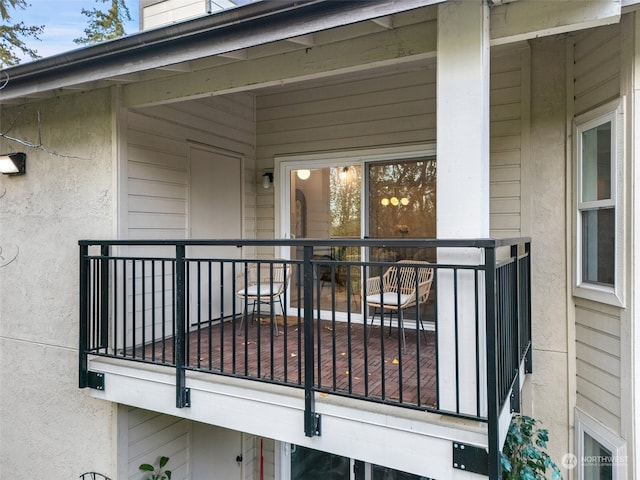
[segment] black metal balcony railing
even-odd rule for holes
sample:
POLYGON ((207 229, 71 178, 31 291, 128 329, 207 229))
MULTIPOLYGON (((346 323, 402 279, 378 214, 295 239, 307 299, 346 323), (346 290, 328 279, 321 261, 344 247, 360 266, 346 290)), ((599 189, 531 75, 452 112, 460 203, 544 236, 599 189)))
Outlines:
POLYGON ((80 241, 80 387, 89 386, 88 354, 170 366, 176 370, 176 407, 187 407, 186 371, 194 370, 305 389, 305 434, 317 434, 314 406, 315 395, 327 393, 488 422, 490 445, 498 443, 497 418, 511 391, 518 393, 518 370, 523 361, 531 369, 530 292, 530 242, 527 238, 504 240, 397 240, 282 240, 80 241), (390 311, 366 307, 367 278, 381 275, 403 258, 417 290, 421 270, 433 268, 433 282, 427 300, 400 312, 404 329, 399 329, 397 314, 392 330, 388 325, 390 311), (237 294, 250 288, 250 270, 260 270, 254 290, 286 282, 280 296, 264 298, 255 307, 250 297, 237 294), (288 260, 273 253, 286 251, 288 260))

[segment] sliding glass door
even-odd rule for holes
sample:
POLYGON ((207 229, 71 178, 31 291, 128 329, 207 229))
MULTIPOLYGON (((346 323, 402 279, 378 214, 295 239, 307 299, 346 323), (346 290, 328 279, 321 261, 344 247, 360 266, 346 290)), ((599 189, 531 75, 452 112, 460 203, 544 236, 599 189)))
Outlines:
MULTIPOLYGON (((340 166, 321 166, 309 169, 291 168, 287 175, 289 182, 287 203, 289 207, 288 234, 293 238, 338 239, 361 238, 362 233, 362 169, 360 165, 342 165, 340 166)), ((360 268, 355 265, 334 264, 330 262, 357 262, 361 259, 359 247, 338 246, 332 247, 315 247, 314 258, 319 262, 316 274, 316 291, 319 297, 315 301, 319 311, 335 311, 341 313, 352 312, 358 314, 362 311, 359 298, 360 290, 360 268)), ((303 252, 295 246, 290 253, 292 258, 301 259, 303 252)), ((291 307, 298 308, 297 299, 293 299, 291 307)))
MULTIPOLYGON (((284 169, 282 198, 284 203, 282 228, 284 237, 318 239, 389 238, 436 238, 436 162, 434 156, 422 156, 418 158, 367 158, 361 156, 358 160, 337 162, 333 159, 281 163, 284 169)), ((356 263, 365 260, 392 262, 409 259, 435 261, 435 252, 428 249, 402 248, 364 250, 357 247, 338 246, 332 247, 315 247, 314 256, 319 263, 316 275, 316 309, 325 317, 332 313, 358 315, 364 312, 361 296, 363 278, 369 273, 356 263), (340 260, 340 265, 332 263, 340 260)), ((294 247, 288 254, 290 258, 302 259, 302 251, 294 247)), ((298 309, 298 297, 292 294, 290 307, 298 309)), ((295 274, 291 286, 296 287, 295 274)))
MULTIPOLYGON (((371 238, 436 238, 436 166, 435 157, 423 159, 369 163, 366 165, 367 171, 368 208, 367 217, 369 227, 367 235, 371 238)), ((392 260, 412 259, 416 252, 396 252, 397 256, 392 260)))

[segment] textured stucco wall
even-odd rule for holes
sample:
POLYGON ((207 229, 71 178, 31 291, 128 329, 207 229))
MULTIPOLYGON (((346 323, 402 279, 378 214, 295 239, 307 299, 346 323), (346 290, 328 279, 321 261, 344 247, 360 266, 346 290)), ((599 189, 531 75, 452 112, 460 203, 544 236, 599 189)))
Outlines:
POLYGON ((108 474, 115 471, 113 451, 113 408, 110 404, 91 399, 86 391, 77 388, 78 376, 78 238, 112 238, 113 180, 111 97, 109 89, 88 93, 80 93, 18 107, 1 106, 0 131, 21 139, 41 144, 49 150, 81 158, 66 158, 22 146, 0 138, 0 152, 24 151, 27 155, 27 175, 19 177, 0 176, 0 301, 0 477, 15 480, 44 477, 57 479, 76 478, 82 473, 93 470, 108 474))
POLYGON ((563 454, 574 451, 569 442, 569 417, 567 328, 568 324, 566 302, 567 294, 566 221, 566 79, 565 44, 563 38, 548 38, 532 42, 531 69, 531 144, 530 189, 532 193, 531 218, 532 258, 532 308, 533 374, 532 378, 533 394, 533 412, 526 412, 541 420, 550 433, 549 452, 559 466, 563 454))

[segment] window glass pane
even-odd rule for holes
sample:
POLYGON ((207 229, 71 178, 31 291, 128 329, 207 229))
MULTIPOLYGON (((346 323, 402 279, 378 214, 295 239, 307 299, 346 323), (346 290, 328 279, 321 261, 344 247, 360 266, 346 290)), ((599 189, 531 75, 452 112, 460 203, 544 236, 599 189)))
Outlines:
POLYGON ((416 475, 404 472, 381 466, 376 465, 372 465, 372 480, 422 480, 427 478, 416 475))
POLYGON ((614 285, 615 261, 615 208, 582 211, 582 281, 592 283, 614 285))
POLYGON ((369 235, 374 238, 436 238, 436 161, 434 157, 430 159, 373 163, 369 164, 369 235))
POLYGON ((611 122, 607 122, 582 133, 582 202, 611 199, 611 165, 612 159, 611 130, 611 122))
POLYGON ((299 446, 291 445, 291 480, 349 480, 349 476, 350 459, 348 458, 299 446))
POLYGON ((583 459, 584 465, 584 480, 613 480, 612 456, 612 452, 607 449, 585 432, 584 437, 584 455, 583 459))

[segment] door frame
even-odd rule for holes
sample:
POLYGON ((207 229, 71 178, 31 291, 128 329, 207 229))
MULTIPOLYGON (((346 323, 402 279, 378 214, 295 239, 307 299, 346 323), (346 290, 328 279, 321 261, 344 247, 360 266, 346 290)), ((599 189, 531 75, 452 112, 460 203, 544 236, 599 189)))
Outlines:
MULTIPOLYGON (((381 161, 404 160, 436 155, 436 143, 427 144, 405 145, 354 150, 339 150, 316 153, 305 153, 276 156, 274 160, 274 178, 277 179, 275 192, 274 205, 275 218, 274 231, 283 238, 291 238, 289 228, 290 202, 287 201, 290 188, 290 175, 292 170, 303 168, 321 168, 360 165, 363 173, 363 195, 368 187, 364 169, 366 164, 381 161)), ((362 209, 363 214, 361 218, 361 233, 365 234, 366 223, 365 218, 368 207, 367 195, 364 195, 362 209)), ((281 255, 287 252, 281 251, 281 255)))
POLYGON ((241 153, 214 146, 208 144, 191 141, 187 141, 187 172, 186 213, 186 234, 191 237, 192 222, 191 211, 192 198, 191 181, 192 172, 191 171, 191 160, 192 156, 191 151, 194 149, 202 150, 236 159, 239 163, 240 179, 240 189, 239 193, 240 199, 240 214, 239 225, 241 238, 244 238, 245 216, 245 156, 241 153))
MULTIPOLYGON (((303 168, 324 168, 356 165, 360 166, 362 173, 361 237, 367 237, 369 227, 368 216, 369 206, 367 193, 369 188, 369 183, 366 171, 367 164, 386 161, 418 159, 425 157, 433 157, 437 155, 435 142, 426 144, 403 145, 354 150, 342 150, 275 156, 274 161, 274 178, 276 187, 274 193, 274 231, 277 237, 287 239, 291 238, 290 224, 291 206, 289 195, 291 191, 291 172, 303 168)), ((290 259, 290 247, 280 247, 276 254, 282 258, 290 259)), ((335 318, 340 319, 347 317, 340 314, 335 318)), ((360 312, 364 320, 364 312, 360 312)))

